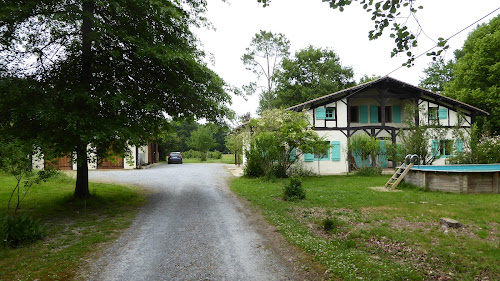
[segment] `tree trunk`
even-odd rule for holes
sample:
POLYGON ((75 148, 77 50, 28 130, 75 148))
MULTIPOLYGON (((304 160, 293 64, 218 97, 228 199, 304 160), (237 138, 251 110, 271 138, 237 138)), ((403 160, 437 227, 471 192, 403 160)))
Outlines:
MULTIPOLYGON (((92 88, 92 48, 91 50, 92 42, 91 36, 93 25, 92 20, 92 16, 94 12, 94 4, 92 0, 83 1, 82 9, 83 7, 83 19, 81 28, 82 36, 81 79, 81 83, 83 88, 89 96, 92 88)), ((86 198, 90 197, 90 194, 88 186, 88 167, 87 150, 86 145, 78 145, 76 149, 77 157, 77 177, 74 195, 75 198, 86 198)), ((85 111, 87 104, 84 103, 79 106, 84 111, 85 111)))
POLYGON ((75 198, 89 198, 90 194, 88 184, 88 165, 87 152, 85 147, 77 147, 77 177, 75 190, 74 195, 75 198))

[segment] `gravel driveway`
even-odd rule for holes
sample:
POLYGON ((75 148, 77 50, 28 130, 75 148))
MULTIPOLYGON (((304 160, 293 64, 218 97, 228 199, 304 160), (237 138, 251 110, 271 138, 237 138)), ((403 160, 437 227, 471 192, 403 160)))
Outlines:
POLYGON ((227 181, 231 175, 222 164, 184 164, 180 165, 162 165, 144 170, 90 171, 89 180, 139 185, 152 189, 148 204, 140 210, 131 228, 127 230, 96 264, 90 279, 95 280, 289 280, 291 272, 280 258, 267 249, 264 239, 241 211, 242 206, 228 190, 227 181))

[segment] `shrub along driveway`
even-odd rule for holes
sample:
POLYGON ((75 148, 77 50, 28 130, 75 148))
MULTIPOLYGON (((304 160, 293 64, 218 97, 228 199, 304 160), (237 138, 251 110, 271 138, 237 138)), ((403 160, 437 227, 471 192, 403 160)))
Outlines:
POLYGON ((140 185, 150 189, 149 202, 139 213, 132 226, 99 260, 88 278, 98 280, 278 280, 300 278, 284 260, 272 253, 267 245, 273 241, 257 232, 255 224, 241 211, 246 208, 228 191, 228 180, 231 176, 222 164, 183 164, 181 165, 162 165, 146 170, 116 171, 92 171, 89 176, 90 180, 140 185))

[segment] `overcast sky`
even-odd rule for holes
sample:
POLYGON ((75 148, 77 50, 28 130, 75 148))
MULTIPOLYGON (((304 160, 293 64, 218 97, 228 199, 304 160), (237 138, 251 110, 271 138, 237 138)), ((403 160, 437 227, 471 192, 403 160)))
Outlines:
MULTIPOLYGON (((357 81, 365 74, 383 76, 398 68, 406 60, 406 56, 391 58, 389 53, 394 47, 394 41, 386 34, 381 39, 368 41, 368 33, 373 27, 370 14, 365 12, 358 3, 353 3, 343 12, 329 8, 328 4, 318 0, 272 0, 271 6, 264 8, 254 0, 229 0, 225 3, 220 0, 208 0, 208 18, 217 30, 195 30, 206 52, 213 55, 214 63, 209 66, 229 84, 239 87, 256 79, 252 73, 245 69, 241 59, 253 36, 261 30, 284 34, 291 41, 291 53, 309 46, 333 49, 340 57, 342 65, 353 67, 357 81)), ((425 34, 420 34, 418 48, 412 52, 419 54, 424 52, 433 46, 439 37, 447 38, 496 9, 500 7, 500 0, 417 0, 417 6, 423 5, 424 9, 417 12, 417 17, 425 34)), ((415 61, 415 66, 411 68, 401 68, 389 76, 417 86, 423 75, 422 71, 432 60, 425 55, 415 61)), ((250 111, 253 117, 258 104, 258 95, 249 97, 247 102, 239 97, 233 98, 232 108, 240 115, 250 111)), ((454 50, 461 47, 472 27, 449 41, 450 49, 445 55, 445 59, 452 59, 454 50)), ((500 13, 497 11, 478 23, 486 23, 500 13)), ((416 28, 415 21, 410 18, 409 25, 416 28)))

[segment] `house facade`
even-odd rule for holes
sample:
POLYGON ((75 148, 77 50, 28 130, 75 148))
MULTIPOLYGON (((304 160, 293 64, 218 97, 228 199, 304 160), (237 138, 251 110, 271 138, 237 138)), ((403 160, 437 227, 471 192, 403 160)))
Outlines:
MULTIPOLYGON (((453 130, 457 125, 463 130, 470 128, 478 115, 488 115, 488 113, 480 109, 439 94, 408 84, 390 77, 383 77, 376 80, 331 94, 288 108, 288 110, 305 111, 309 115, 311 127, 331 145, 327 155, 304 154, 300 160, 306 168, 318 173, 318 164, 321 174, 336 174, 349 172, 355 167, 364 165, 358 155, 348 156, 347 149, 348 139, 353 136, 363 134, 374 137, 380 140, 381 150, 384 150, 385 142, 400 143, 399 131, 405 127, 404 118, 414 118, 414 122, 420 126, 423 122, 429 124, 439 124, 445 134, 443 138, 431 140, 428 148, 433 151, 436 159, 433 164, 445 164, 445 159, 453 155, 454 151, 463 149, 463 142, 454 139, 453 130), (408 105, 413 105, 425 109, 417 114, 406 111, 408 105)), ((384 168, 393 166, 392 161, 379 156, 379 163, 384 168)))
MULTIPOLYGON (((124 158, 117 156, 112 156, 113 159, 99 159, 93 155, 89 155, 88 170, 103 169, 132 169, 139 168, 143 165, 148 163, 151 164, 159 162, 159 153, 158 144, 150 143, 145 146, 129 146, 128 148, 131 153, 128 157, 124 158)), ((55 167, 58 170, 77 170, 77 166, 74 156, 66 156, 48 160, 42 155, 39 157, 32 157, 32 167, 35 169, 43 169, 49 166, 55 167)))

